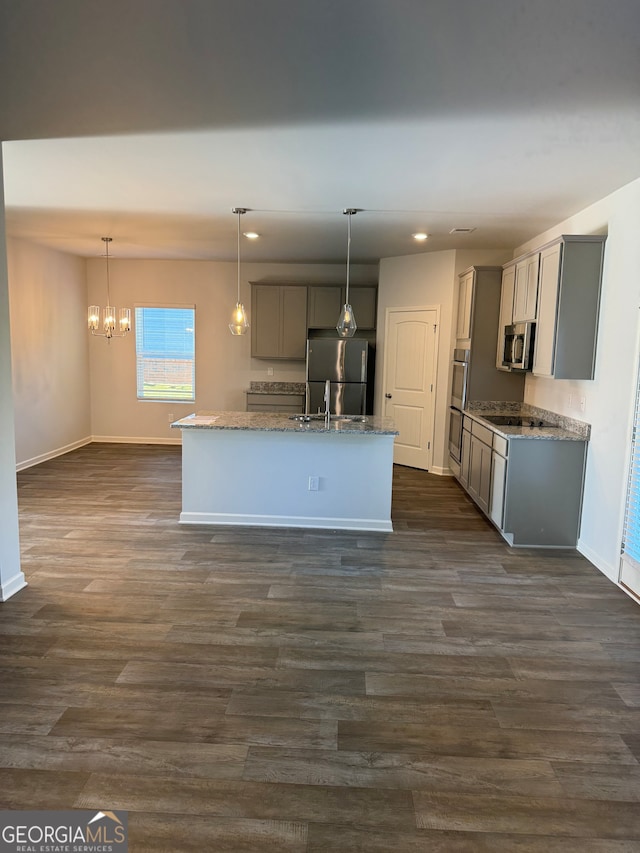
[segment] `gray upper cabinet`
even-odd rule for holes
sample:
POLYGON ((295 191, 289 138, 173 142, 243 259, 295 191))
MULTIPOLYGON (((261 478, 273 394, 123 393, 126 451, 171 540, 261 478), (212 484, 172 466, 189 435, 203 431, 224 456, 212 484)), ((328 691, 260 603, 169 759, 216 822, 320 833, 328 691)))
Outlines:
POLYGON ((474 266, 459 275, 458 312, 455 322, 457 348, 466 348, 470 350, 467 381, 467 403, 480 400, 522 401, 524 391, 524 374, 496 370, 496 352, 501 294, 502 272, 500 267, 474 266))
POLYGON ((513 308, 513 322, 535 321, 537 314, 538 286, 539 263, 540 257, 539 253, 532 253, 515 264, 515 274, 513 308))
MULTIPOLYGON (((308 290, 308 328, 313 329, 334 329, 337 323, 346 297, 346 288, 338 285, 309 285, 308 290)), ((377 296, 377 285, 350 286, 349 296, 359 330, 376 329, 377 296)))
POLYGON ((471 269, 459 276, 458 302, 456 328, 456 345, 460 348, 468 348, 468 343, 471 338, 471 327, 474 289, 474 285, 476 273, 474 269, 471 269))
POLYGON ((513 324, 513 310, 515 283, 515 265, 510 265, 505 267, 502 274, 501 295, 498 328, 498 341, 496 357, 496 367, 501 370, 506 371, 510 371, 509 367, 503 364, 505 345, 505 326, 513 324))
MULTIPOLYGON (((377 317, 377 292, 378 288, 374 285, 368 286, 350 286, 350 300, 354 313, 358 329, 363 330, 371 330, 376 329, 377 317)), ((341 298, 343 304, 346 295, 343 287, 341 298)))
POLYGON ((597 333, 605 236, 564 236, 540 249, 539 302, 533 365, 533 375, 558 379, 590 380, 594 378, 597 333))
POLYGON ((340 315, 342 304, 342 288, 338 285, 332 286, 308 286, 308 328, 335 328, 340 315))
POLYGON ((307 287, 293 285, 272 285, 252 284, 251 355, 256 358, 304 360, 306 356, 307 318, 307 287))

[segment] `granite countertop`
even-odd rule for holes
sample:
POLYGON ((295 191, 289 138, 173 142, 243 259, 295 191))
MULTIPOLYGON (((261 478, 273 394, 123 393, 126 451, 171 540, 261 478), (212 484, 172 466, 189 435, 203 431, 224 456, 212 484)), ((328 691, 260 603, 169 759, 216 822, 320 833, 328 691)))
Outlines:
POLYGON ((260 394, 270 394, 287 395, 304 396, 306 393, 306 387, 305 383, 288 382, 271 382, 251 381, 250 386, 245 393, 260 394))
POLYGON ((580 441, 589 441, 591 425, 528 404, 493 401, 487 402, 471 402, 465 410, 464 414, 507 439, 546 439, 580 441), (484 415, 504 415, 519 416, 544 421, 554 426, 541 427, 497 425, 485 419, 484 415))
POLYGON ((333 416, 328 426, 325 425, 324 417, 307 421, 293 420, 293 416, 277 413, 211 411, 194 413, 171 424, 171 428, 188 429, 205 429, 309 433, 323 433, 365 435, 398 435, 393 419, 386 417, 368 416, 352 416, 355 420, 343 419, 339 416, 333 416))

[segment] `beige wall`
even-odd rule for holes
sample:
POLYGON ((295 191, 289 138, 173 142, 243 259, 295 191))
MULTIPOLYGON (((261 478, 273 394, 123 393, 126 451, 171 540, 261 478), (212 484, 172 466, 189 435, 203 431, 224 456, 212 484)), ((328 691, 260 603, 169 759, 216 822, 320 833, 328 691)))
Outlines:
POLYGON ((515 255, 528 251, 561 234, 608 234, 606 242, 595 376, 593 381, 560 381, 527 376, 525 392, 526 402, 588 422, 592 427, 588 454, 579 549, 612 579, 617 579, 629 458, 635 389, 639 361, 640 251, 640 180, 636 180, 518 248, 515 255), (584 412, 580 408, 581 397, 585 400, 584 412))
POLYGON ((388 308, 425 307, 439 308, 440 314, 439 349, 437 356, 437 371, 434 423, 433 473, 448 473, 448 411, 449 407, 451 358, 454 345, 453 313, 457 308, 458 275, 473 264, 480 265, 502 264, 510 255, 503 250, 461 251, 450 250, 384 259, 380 263, 380 273, 378 307, 378 331, 375 412, 384 414, 383 379, 385 318, 388 308))
MULTIPOLYGON (((112 303, 118 307, 152 304, 196 305, 196 403, 167 403, 136 400, 135 353, 135 334, 108 343, 100 338, 90 339, 91 399, 92 432, 96 439, 179 441, 179 436, 169 428, 169 422, 196 410, 245 410, 245 392, 251 380, 274 381, 304 381, 305 371, 304 362, 265 361, 250 358, 250 335, 234 338, 227 329, 231 311, 236 302, 237 266, 233 263, 199 261, 125 260, 113 259, 110 266, 112 303), (273 368, 273 376, 266 374, 269 367, 273 368)), ((264 264, 246 263, 242 265, 241 297, 247 306, 250 301, 250 282, 344 283, 345 265, 264 264)), ((105 266, 101 258, 87 260, 89 298, 91 302, 102 305, 105 300, 105 266)), ((350 269, 353 283, 377 282, 378 265, 355 266, 350 269)))
POLYGON ((8 239, 8 268, 17 464, 20 468, 53 456, 86 442, 90 437, 88 342, 86 328, 87 297, 86 292, 85 263, 82 259, 41 247, 24 240, 8 239))

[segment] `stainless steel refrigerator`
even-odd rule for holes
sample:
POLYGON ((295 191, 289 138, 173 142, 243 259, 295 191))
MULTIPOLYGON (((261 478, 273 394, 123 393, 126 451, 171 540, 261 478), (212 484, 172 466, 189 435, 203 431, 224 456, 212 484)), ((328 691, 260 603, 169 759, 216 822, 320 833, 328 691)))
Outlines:
POLYGON ((361 339, 327 339, 320 338, 307 340, 306 403, 306 413, 312 414, 325 409, 324 397, 326 380, 330 380, 330 409, 332 414, 358 415, 371 413, 372 394, 371 373, 371 349, 368 341, 361 339))

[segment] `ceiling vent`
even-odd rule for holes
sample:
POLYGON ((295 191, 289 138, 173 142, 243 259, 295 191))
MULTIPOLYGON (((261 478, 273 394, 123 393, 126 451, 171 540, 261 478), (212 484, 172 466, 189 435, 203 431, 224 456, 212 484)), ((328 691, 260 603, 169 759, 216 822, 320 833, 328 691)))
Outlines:
POLYGON ((466 234, 471 233, 477 229, 474 227, 455 227, 449 231, 450 234, 466 234))

